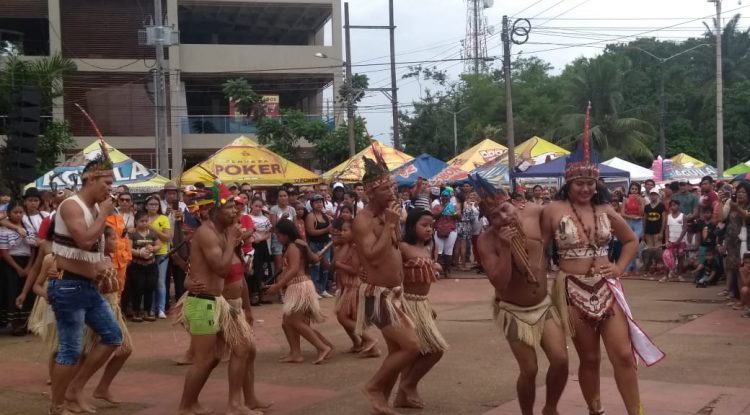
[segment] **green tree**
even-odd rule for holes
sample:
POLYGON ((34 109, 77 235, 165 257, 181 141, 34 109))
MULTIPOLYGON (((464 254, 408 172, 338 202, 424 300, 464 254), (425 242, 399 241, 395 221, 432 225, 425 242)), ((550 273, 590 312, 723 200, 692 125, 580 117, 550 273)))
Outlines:
POLYGON ((655 141, 655 131, 651 124, 635 117, 620 117, 620 109, 624 100, 621 89, 623 72, 628 69, 629 61, 619 56, 609 56, 606 55, 591 59, 581 58, 566 70, 567 74, 563 74, 566 81, 569 107, 578 110, 562 116, 560 127, 555 131, 555 140, 570 148, 580 136, 584 123, 584 111, 589 101, 592 105, 590 127, 592 143, 599 152, 601 158, 606 159, 616 156, 645 163, 654 157, 651 149, 655 141))
POLYGON ((339 89, 337 100, 344 105, 348 104, 349 98, 351 96, 352 103, 357 104, 364 98, 366 90, 369 86, 369 79, 367 75, 363 74, 353 74, 351 89, 348 83, 344 83, 339 89))
POLYGON ((260 144, 267 145, 269 149, 283 157, 293 161, 298 161, 298 149, 303 139, 313 144, 317 143, 328 134, 328 127, 326 123, 319 118, 312 119, 305 116, 303 112, 293 109, 282 109, 282 116, 278 118, 262 118, 258 124, 258 136, 260 144))
POLYGON ((75 146, 75 141, 69 124, 65 121, 52 121, 47 126, 43 134, 40 138, 37 153, 38 162, 37 170, 40 175, 45 173, 55 167, 58 163, 58 161, 67 151, 75 146))
POLYGON ((261 118, 265 115, 264 112, 263 101, 261 95, 254 91, 252 87, 246 79, 242 78, 226 80, 222 85, 222 91, 226 98, 234 102, 238 112, 246 116, 254 115, 256 119, 261 118))
MULTIPOLYGON (((348 126, 346 122, 341 122, 334 131, 331 131, 315 142, 315 151, 320 168, 325 171, 336 166, 349 158, 348 130, 348 126)), ((355 152, 361 151, 370 143, 365 126, 364 121, 360 116, 355 119, 355 152)))

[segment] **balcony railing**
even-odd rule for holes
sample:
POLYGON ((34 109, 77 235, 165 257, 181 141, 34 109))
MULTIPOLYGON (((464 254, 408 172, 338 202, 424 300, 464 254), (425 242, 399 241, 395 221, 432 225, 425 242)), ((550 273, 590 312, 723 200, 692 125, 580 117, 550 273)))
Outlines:
MULTIPOLYGON (((257 123, 249 118, 240 116, 216 115, 190 115, 192 116, 183 117, 181 123, 181 129, 183 134, 252 134, 257 133, 257 123)), ((310 120, 321 120, 327 124, 329 130, 333 130, 335 126, 333 117, 314 115, 305 116, 310 120)))

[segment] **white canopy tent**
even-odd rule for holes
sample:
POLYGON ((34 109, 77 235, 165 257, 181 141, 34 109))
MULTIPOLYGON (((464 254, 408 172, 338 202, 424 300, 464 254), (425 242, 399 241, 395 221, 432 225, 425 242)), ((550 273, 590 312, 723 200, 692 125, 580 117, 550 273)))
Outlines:
POLYGON ((630 181, 643 181, 649 179, 653 179, 654 175, 652 170, 627 161, 616 157, 612 158, 612 159, 602 162, 602 164, 618 169, 630 172, 630 181))

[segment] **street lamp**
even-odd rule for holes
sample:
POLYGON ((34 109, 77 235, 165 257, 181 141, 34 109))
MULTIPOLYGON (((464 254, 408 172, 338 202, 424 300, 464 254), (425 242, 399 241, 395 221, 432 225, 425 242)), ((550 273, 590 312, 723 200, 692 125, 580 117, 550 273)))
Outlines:
POLYGON ((660 136, 660 154, 664 159, 666 156, 665 121, 664 122, 665 115, 665 82, 664 69, 663 64, 668 61, 676 57, 704 46, 711 46, 708 44, 700 44, 665 58, 660 57, 646 50, 639 47, 633 46, 630 48, 636 49, 650 56, 659 61, 660 75, 660 126, 659 130, 660 136))
POLYGON ((448 112, 453 115, 453 124, 454 146, 454 157, 458 155, 457 148, 457 115, 466 110, 470 108, 469 107, 465 107, 457 111, 452 111, 445 109, 442 110, 448 112))

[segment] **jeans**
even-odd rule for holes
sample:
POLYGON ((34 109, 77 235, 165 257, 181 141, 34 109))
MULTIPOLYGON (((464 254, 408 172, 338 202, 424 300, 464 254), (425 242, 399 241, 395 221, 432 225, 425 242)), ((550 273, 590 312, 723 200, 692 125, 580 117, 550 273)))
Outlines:
MULTIPOLYGON (((315 284, 317 292, 321 293, 327 290, 329 276, 329 272, 325 270, 322 264, 323 260, 330 262, 331 258, 331 250, 328 250, 323 256, 320 263, 311 265, 310 267, 311 279, 315 284)), ((320 242, 308 241, 308 245, 312 251, 316 252, 321 250, 325 247, 326 243, 320 242)), ((303 256, 307 254, 303 252, 303 256)))
POLYGON ((155 257, 158 270, 158 279, 155 291, 154 292, 154 303, 151 309, 154 314, 158 314, 160 312, 164 312, 166 309, 167 281, 169 261, 164 255, 159 255, 155 257))
POLYGON ((80 277, 67 278, 72 274, 66 272, 63 279, 54 279, 49 282, 47 294, 55 316, 59 341, 59 350, 55 360, 57 364, 70 366, 77 365, 84 347, 84 328, 88 325, 100 338, 100 344, 110 346, 118 346, 122 344, 122 333, 120 329, 110 306, 94 285, 93 281, 80 277))
MULTIPOLYGON (((643 219, 629 219, 625 221, 634 232, 639 243, 640 248, 640 241, 643 236, 643 219)), ((625 272, 631 272, 631 273, 636 271, 636 261, 634 258, 628 265, 625 272)), ((637 257, 640 255, 636 255, 636 259, 637 257)))
POLYGON ((174 284, 175 302, 176 302, 181 298, 185 291, 184 287, 184 283, 186 275, 185 271, 176 265, 171 264, 171 271, 174 284))

